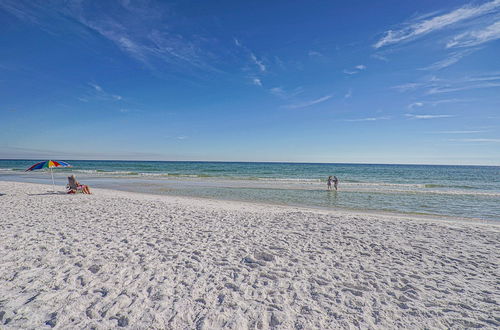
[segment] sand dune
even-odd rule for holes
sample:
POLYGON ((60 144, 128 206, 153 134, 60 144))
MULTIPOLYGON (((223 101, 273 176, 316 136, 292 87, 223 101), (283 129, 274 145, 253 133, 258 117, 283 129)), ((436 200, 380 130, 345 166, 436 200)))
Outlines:
POLYGON ((47 194, 51 186, 0 181, 0 230, 0 328, 89 328, 106 329, 115 327, 169 329, 236 329, 439 328, 496 328, 500 327, 499 284, 500 228, 496 224, 422 219, 381 215, 365 215, 243 203, 159 196, 96 189, 93 195, 47 194))

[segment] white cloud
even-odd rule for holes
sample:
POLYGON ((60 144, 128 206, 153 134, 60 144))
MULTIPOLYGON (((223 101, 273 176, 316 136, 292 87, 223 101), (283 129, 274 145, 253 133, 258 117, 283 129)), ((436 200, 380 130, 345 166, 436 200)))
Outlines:
POLYGON ((282 87, 276 87, 269 89, 269 92, 274 95, 281 98, 285 99, 289 99, 294 97, 302 93, 303 93, 304 89, 300 86, 292 90, 286 90, 282 87))
POLYGON ((490 72, 492 73, 476 76, 459 78, 457 79, 440 79, 434 76, 422 82, 414 82, 391 87, 401 92, 405 92, 415 90, 424 90, 426 94, 432 95, 437 94, 448 93, 466 90, 478 89, 495 88, 500 87, 500 72, 490 72))
POLYGON ((460 47, 469 47, 481 45, 481 44, 498 39, 500 39, 500 21, 490 25, 485 28, 480 30, 470 31, 463 33, 455 37, 450 41, 446 45, 447 48, 460 47))
POLYGON ((261 86, 262 88, 262 83, 260 79, 258 78, 253 78, 253 79, 252 81, 254 85, 261 86))
POLYGON ((469 55, 478 49, 469 49, 463 51, 457 52, 450 54, 444 59, 436 62, 432 64, 427 67, 420 69, 423 70, 440 70, 450 66, 458 62, 463 58, 469 55))
POLYGON ((357 73, 358 73, 358 71, 354 71, 345 69, 345 70, 342 71, 346 74, 353 75, 357 73))
POLYGON ((328 100, 334 96, 332 95, 327 95, 320 98, 310 101, 300 103, 292 104, 284 106, 285 108, 292 109, 303 108, 307 107, 324 102, 328 100))
POLYGON ((96 84, 90 83, 88 84, 96 90, 96 91, 101 92, 103 91, 101 86, 100 86, 96 84))
POLYGON ((455 117, 452 115, 440 115, 442 114, 437 115, 423 114, 419 115, 409 114, 404 115, 408 117, 411 119, 431 119, 444 118, 448 118, 455 117))
POLYGON ((287 95, 282 87, 274 87, 269 90, 271 94, 276 95, 274 96, 284 97, 287 95))
POLYGON ((342 71, 346 74, 347 74, 351 75, 359 73, 361 71, 366 69, 367 67, 365 65, 359 64, 361 65, 357 65, 352 69, 346 69, 342 71))
POLYGON ((430 88, 427 92, 427 94, 435 94, 448 93, 466 90, 478 89, 493 88, 500 87, 500 82, 488 82, 484 83, 474 83, 468 84, 466 83, 461 86, 450 85, 446 86, 439 86, 430 88))
POLYGON ((488 143, 500 143, 500 139, 486 138, 468 138, 466 139, 450 139, 447 141, 460 142, 471 142, 488 143))
POLYGON ((389 116, 383 116, 381 117, 370 117, 364 118, 350 119, 346 119, 343 121, 354 122, 362 122, 371 121, 388 120, 392 118, 389 116))
POLYGON ((386 62, 390 61, 389 60, 388 58, 379 53, 375 53, 371 55, 369 55, 373 58, 386 62))
POLYGON ((316 56, 317 57, 323 57, 325 56, 321 53, 317 51, 310 50, 308 53, 309 56, 312 57, 316 56))
POLYGON ((260 60, 256 57, 254 53, 250 53, 250 57, 251 59, 254 63, 258 67, 261 72, 266 72, 266 67, 263 63, 262 60, 260 60))
POLYGON ((420 83, 405 83, 407 84, 403 84, 391 87, 393 89, 395 89, 401 92, 403 92, 416 89, 422 86, 424 84, 420 83))
POLYGON ((451 25, 487 14, 496 11, 500 8, 500 0, 494 0, 478 6, 472 6, 470 5, 459 8, 448 13, 430 18, 422 19, 419 21, 411 23, 407 26, 399 30, 388 30, 380 40, 373 45, 373 47, 378 48, 393 44, 414 39, 421 36, 444 28, 451 25))
POLYGON ((434 132, 432 133, 441 134, 472 134, 483 133, 487 131, 471 130, 462 130, 460 131, 442 131, 434 132))
MULTIPOLYGON (((94 91, 90 94, 94 94, 90 97, 102 100, 113 100, 118 101, 123 100, 123 97, 119 95, 106 92, 100 85, 93 83, 88 83, 88 84, 94 91)), ((83 102, 87 102, 89 101, 89 97, 85 97, 79 97, 78 99, 83 102)))
POLYGON ((19 1, 1 0, 0 8, 24 21, 36 24, 42 29, 52 34, 61 32, 61 26, 73 34, 83 38, 91 38, 100 37, 112 43, 125 54, 153 69, 166 64, 172 69, 184 68, 178 72, 190 72, 187 68, 191 69, 195 68, 210 71, 218 71, 208 63, 215 55, 207 50, 211 39, 198 34, 192 34, 184 36, 179 33, 171 33, 171 27, 166 24, 168 18, 176 13, 166 11, 160 6, 152 6, 150 2, 136 1, 117 1, 113 12, 102 10, 95 10, 96 4, 90 1, 19 1), (65 24, 55 24, 61 21, 65 24))
POLYGON ((349 91, 344 95, 344 98, 351 98, 352 96, 352 89, 347 90, 349 91))
POLYGON ((412 110, 417 107, 422 107, 424 104, 421 102, 415 102, 410 104, 409 104, 407 108, 410 110, 412 110))

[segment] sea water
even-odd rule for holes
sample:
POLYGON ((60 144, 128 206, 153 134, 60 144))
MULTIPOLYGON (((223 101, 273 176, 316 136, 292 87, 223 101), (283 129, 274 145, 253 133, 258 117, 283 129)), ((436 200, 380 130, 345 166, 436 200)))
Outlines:
MULTIPOLYGON (((74 166, 68 169, 53 169, 56 185, 65 186, 67 174, 75 174, 79 180, 92 186, 158 194, 190 196, 324 208, 436 215, 491 220, 500 220, 500 167, 494 166, 389 165, 369 164, 264 163, 232 162, 182 162, 160 161, 97 161, 65 160, 74 166), (336 175, 340 181, 338 191, 327 191, 326 180, 329 175, 336 175)), ((44 183, 52 183, 50 174, 46 171, 24 172, 36 160, 0 160, 0 180, 5 180, 44 183)))

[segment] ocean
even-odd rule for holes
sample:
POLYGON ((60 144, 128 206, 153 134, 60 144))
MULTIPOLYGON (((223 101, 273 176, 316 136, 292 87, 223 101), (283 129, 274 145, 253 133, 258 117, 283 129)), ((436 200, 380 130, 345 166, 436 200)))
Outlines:
MULTIPOLYGON (((366 211, 377 211, 410 214, 437 215, 446 217, 500 220, 500 166, 391 165, 369 164, 274 163, 154 161, 101 161, 63 160, 73 164, 72 168, 53 170, 57 186, 66 186, 68 174, 75 174, 80 181, 93 187, 107 188, 148 193, 246 201, 321 208, 366 211), (338 192, 326 190, 326 178, 335 174, 340 180, 338 192)), ((37 160, 0 160, 0 180, 42 183, 52 183, 50 174, 45 171, 23 172, 37 160)))

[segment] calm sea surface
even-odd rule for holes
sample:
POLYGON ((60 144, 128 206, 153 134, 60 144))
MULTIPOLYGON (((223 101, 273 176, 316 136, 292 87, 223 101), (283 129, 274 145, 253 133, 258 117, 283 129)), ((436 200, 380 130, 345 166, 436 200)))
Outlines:
MULTIPOLYGON (((65 187, 67 174, 73 173, 81 181, 94 187, 109 188, 158 194, 192 196, 328 208, 438 215, 493 220, 500 220, 500 167, 488 166, 383 165, 347 164, 267 163, 201 162, 109 161, 77 161, 65 160, 74 166, 69 169, 55 169, 54 174, 57 186, 65 187), (326 191, 326 180, 329 175, 335 175, 340 179, 339 192, 326 191)), ((45 171, 23 172, 38 160, 0 160, 0 180, 46 183, 51 183, 50 174, 45 171)))

